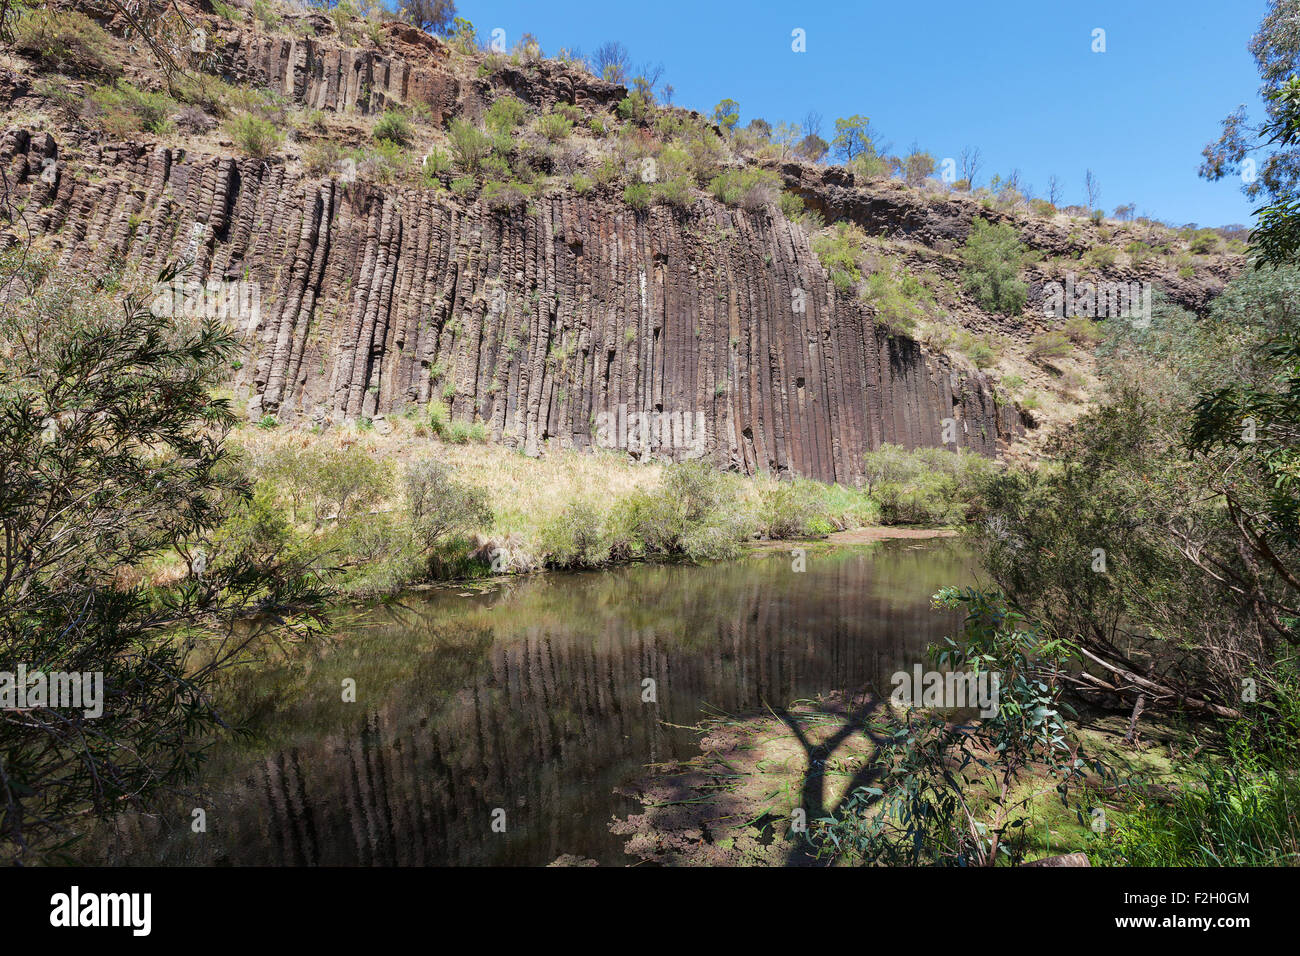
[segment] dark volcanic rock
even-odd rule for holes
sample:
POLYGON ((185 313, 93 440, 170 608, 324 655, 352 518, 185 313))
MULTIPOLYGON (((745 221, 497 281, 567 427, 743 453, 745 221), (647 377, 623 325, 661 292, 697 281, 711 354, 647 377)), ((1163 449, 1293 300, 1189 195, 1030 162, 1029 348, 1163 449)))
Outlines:
MULTIPOLYGON (((296 179, 281 162, 207 157, 131 143, 96 147, 75 170, 41 177, 42 159, 58 153, 51 136, 11 129, 0 142, 0 156, 30 229, 57 250, 61 266, 94 272, 117 260, 153 273, 167 261, 192 261, 188 274, 198 281, 252 282, 260 293, 260 312, 237 317, 250 351, 234 384, 248 389, 250 414, 348 419, 391 413, 448 394, 454 420, 483 420, 496 440, 536 455, 549 446, 586 448, 594 444, 600 413, 656 412, 704 421, 706 455, 720 465, 850 482, 860 474, 862 452, 889 441, 912 447, 941 445, 948 418, 961 448, 990 455, 1021 430, 1015 410, 997 406, 986 378, 877 327, 856 297, 837 294, 800 229, 773 213, 738 211, 701 199, 687 212, 659 206, 637 214, 615 192, 552 195, 505 214, 445 192, 296 179)), ((315 88, 327 97, 353 97, 352 87, 330 79, 315 88)), ((295 42, 286 39, 263 59, 279 71, 295 42)), ((691 448, 660 447, 662 457, 687 457, 691 448)))

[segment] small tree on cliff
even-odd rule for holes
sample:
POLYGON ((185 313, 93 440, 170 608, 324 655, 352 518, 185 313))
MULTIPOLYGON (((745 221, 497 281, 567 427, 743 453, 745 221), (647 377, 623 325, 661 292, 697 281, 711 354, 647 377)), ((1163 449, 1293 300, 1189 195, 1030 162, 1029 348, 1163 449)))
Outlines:
POLYGON ((607 41, 599 46, 593 54, 589 64, 593 74, 609 82, 621 84, 626 82, 631 68, 629 52, 623 44, 617 41, 607 41))
POLYGON ((846 118, 839 118, 835 120, 836 134, 832 146, 837 156, 847 163, 852 162, 856 157, 865 153, 872 153, 875 149, 874 141, 878 136, 871 127, 869 118, 859 114, 846 118))
POLYGON ((715 123, 729 133, 734 131, 739 122, 740 116, 740 103, 727 97, 715 106, 711 117, 715 123))
POLYGON ((900 157, 891 157, 890 164, 895 172, 910 186, 918 186, 934 173, 937 163, 934 156, 920 149, 918 145, 913 144, 907 155, 900 157))
POLYGON ((444 36, 451 35, 453 22, 456 18, 457 12, 454 0, 406 0, 399 9, 399 15, 405 21, 429 33, 444 36))
POLYGON ((827 154, 829 147, 825 140, 815 134, 809 134, 802 139, 796 148, 800 156, 813 162, 820 162, 827 154))

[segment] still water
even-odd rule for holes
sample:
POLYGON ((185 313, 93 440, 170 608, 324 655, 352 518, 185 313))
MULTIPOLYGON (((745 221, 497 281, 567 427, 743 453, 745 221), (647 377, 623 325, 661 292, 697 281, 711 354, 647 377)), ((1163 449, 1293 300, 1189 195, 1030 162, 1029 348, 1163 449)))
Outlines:
POLYGON ((453 587, 414 593, 342 627, 329 643, 282 664, 238 671, 224 691, 228 715, 249 734, 214 750, 201 778, 168 819, 126 815, 111 836, 91 841, 101 862, 132 864, 440 865, 546 864, 566 853, 615 865, 633 862, 606 824, 640 808, 614 791, 657 763, 697 755, 697 735, 687 728, 709 714, 741 715, 837 691, 890 690, 890 674, 924 659, 925 646, 952 632, 956 618, 930 608, 929 598, 941 585, 971 583, 973 567, 959 543, 932 538, 809 551, 805 573, 795 573, 787 550, 713 566, 639 565, 600 572, 534 575, 474 591, 453 587), (192 832, 194 808, 204 810, 206 832, 192 832), (495 810, 504 810, 505 832, 493 832, 495 810), (355 702, 344 701, 347 680, 355 681, 355 702))

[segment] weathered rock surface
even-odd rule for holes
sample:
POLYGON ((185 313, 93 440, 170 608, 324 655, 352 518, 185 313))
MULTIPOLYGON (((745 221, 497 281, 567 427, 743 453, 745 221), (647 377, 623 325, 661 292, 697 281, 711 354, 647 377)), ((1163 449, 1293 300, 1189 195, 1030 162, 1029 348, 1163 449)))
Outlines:
POLYGON ((243 32, 227 36, 220 56, 227 72, 250 84, 271 89, 302 108, 372 115, 409 102, 426 103, 435 122, 440 123, 454 112, 461 91, 455 74, 439 65, 446 56, 445 47, 433 37, 397 23, 389 28, 402 42, 402 56, 324 42, 309 37, 243 32))
MULTIPOLYGON (((494 439, 536 455, 549 446, 590 448, 600 413, 633 412, 703 417, 707 457, 724 466, 851 482, 860 472, 862 453, 887 441, 913 447, 943 445, 946 418, 952 419, 961 448, 990 455, 1021 429, 1015 409, 997 406, 986 377, 878 328, 855 297, 837 295, 800 229, 772 213, 733 210, 703 199, 683 213, 662 206, 637 214, 614 192, 552 195, 506 214, 447 192, 297 179, 280 162, 188 155, 182 150, 133 144, 103 145, 42 175, 59 150, 51 135, 13 129, 0 140, 0 158, 29 230, 54 249, 61 266, 94 272, 116 261, 150 270, 179 259, 195 281, 251 282, 260 294, 258 314, 237 316, 250 351, 234 381, 248 390, 250 416, 375 417, 445 396, 454 420, 483 420, 494 439)), ((312 74, 303 94, 317 101, 355 97, 351 65, 312 74)), ((267 40, 254 58, 276 77, 290 60, 292 41, 267 40)), ((662 434, 656 447, 631 451, 682 459, 695 451, 662 434)), ((385 83, 408 89, 415 73, 387 72, 385 83)))
MULTIPOLYGON (((825 167, 810 163, 788 162, 778 168, 785 185, 828 222, 846 220, 855 223, 871 235, 911 240, 936 249, 954 250, 967 240, 975 217, 1014 226, 1024 244, 1041 255, 1077 258, 1094 246, 1107 244, 1091 221, 1077 220, 1069 230, 1045 218, 1017 217, 988 208, 974 198, 958 193, 928 193, 923 189, 908 188, 896 180, 863 180, 842 166, 825 167)), ((1080 263, 1078 271, 1086 278, 1102 278, 1111 282, 1151 282, 1176 304, 1199 313, 1205 311, 1245 262, 1238 257, 1225 257, 1201 265, 1193 275, 1183 275, 1153 259, 1136 267, 1107 267, 1104 277, 1091 275, 1094 271, 1080 263)), ((1041 282, 1030 282, 1030 306, 1037 306, 1042 296, 1041 282)), ((1133 225, 1134 234, 1141 234, 1141 227, 1133 225)))

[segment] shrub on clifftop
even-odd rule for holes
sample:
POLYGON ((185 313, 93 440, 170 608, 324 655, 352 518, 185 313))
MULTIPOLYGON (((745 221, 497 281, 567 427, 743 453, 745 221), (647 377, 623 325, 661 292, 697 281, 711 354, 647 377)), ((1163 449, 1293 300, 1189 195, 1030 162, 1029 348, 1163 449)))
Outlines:
POLYGON ((1015 228, 1008 224, 993 224, 977 217, 962 253, 966 266, 966 288, 983 309, 1010 315, 1020 314, 1027 298, 1027 286, 1018 277, 1027 259, 1027 250, 1020 242, 1015 228))

